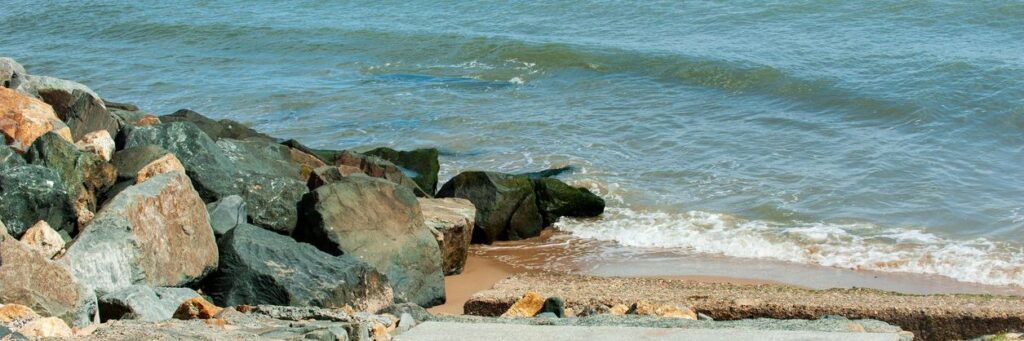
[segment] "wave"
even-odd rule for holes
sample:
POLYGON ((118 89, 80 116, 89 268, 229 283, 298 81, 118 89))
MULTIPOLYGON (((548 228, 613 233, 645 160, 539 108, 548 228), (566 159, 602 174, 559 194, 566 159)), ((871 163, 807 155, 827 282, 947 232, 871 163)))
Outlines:
POLYGON ((564 219, 556 223, 555 228, 581 238, 616 242, 622 245, 643 248, 672 249, 742 258, 756 258, 850 269, 913 273, 946 276, 960 281, 993 285, 1024 286, 1024 250, 1004 243, 994 242, 982 238, 966 241, 949 240, 920 229, 883 228, 869 224, 842 224, 808 223, 784 224, 738 218, 723 214, 695 211, 678 214, 639 211, 626 208, 609 208, 601 219, 564 219))

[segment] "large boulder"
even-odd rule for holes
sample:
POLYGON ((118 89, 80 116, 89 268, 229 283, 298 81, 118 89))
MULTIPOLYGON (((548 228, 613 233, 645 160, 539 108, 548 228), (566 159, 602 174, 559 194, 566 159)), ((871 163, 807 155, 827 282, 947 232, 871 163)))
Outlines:
POLYGON ((303 181, 302 165, 293 161, 290 149, 286 146, 263 139, 255 139, 239 140, 227 138, 221 138, 215 142, 230 160, 235 163, 236 169, 243 172, 262 174, 278 177, 288 177, 303 181))
POLYGON ((59 118, 65 122, 70 129, 74 141, 82 139, 86 134, 98 130, 105 130, 112 136, 117 136, 120 126, 118 119, 107 110, 104 103, 97 94, 86 86, 76 82, 43 76, 30 76, 27 81, 31 92, 38 95, 43 101, 51 105, 59 118))
POLYGON ((564 216, 575 217, 594 217, 603 213, 605 206, 605 201, 599 196, 584 188, 573 187, 557 179, 551 178, 540 178, 533 181, 539 208, 544 218, 545 225, 551 225, 560 217, 564 216))
POLYGON ((0 87, 12 89, 16 89, 28 75, 24 67, 14 60, 6 57, 0 57, 0 87))
POLYGON ((382 147, 365 152, 364 154, 378 157, 391 162, 407 171, 408 175, 418 184, 421 189, 432 195, 436 192, 440 167, 438 156, 438 150, 435 148, 418 149, 410 151, 398 151, 390 148, 382 147))
POLYGON ((73 141, 70 129, 56 115, 51 106, 39 100, 6 88, 0 88, 0 131, 4 138, 4 143, 19 153, 24 153, 37 138, 49 132, 53 131, 69 142, 73 141))
POLYGON ((127 188, 115 197, 98 213, 88 228, 75 239, 61 259, 77 277, 87 282, 99 290, 110 291, 136 284, 146 284, 152 286, 179 286, 197 282, 218 265, 217 248, 205 206, 185 175, 177 172, 158 175, 140 184, 127 188))
POLYGON ((401 168, 391 162, 378 157, 366 155, 350 151, 339 151, 337 157, 333 160, 333 164, 337 166, 348 166, 358 168, 365 174, 372 177, 382 178, 412 190, 416 196, 424 197, 428 197, 432 196, 419 187, 419 185, 403 172, 401 168))
POLYGON ((259 169, 258 164, 274 162, 265 153, 247 156, 233 150, 232 155, 234 159, 206 134, 191 122, 175 122, 133 129, 125 142, 128 148, 145 145, 155 145, 166 149, 174 154, 181 162, 202 198, 207 202, 212 202, 231 195, 240 195, 250 209, 249 214, 250 221, 256 225, 284 233, 288 233, 294 228, 297 213, 295 204, 307 190, 305 183, 299 179, 297 171, 295 176, 284 177, 269 169, 259 169), (241 164, 245 169, 238 169, 241 164))
POLYGON ((113 167, 95 154, 82 152, 74 145, 53 133, 47 133, 36 140, 25 156, 26 160, 31 164, 43 166, 56 170, 60 176, 68 194, 75 202, 80 204, 75 207, 80 211, 77 215, 82 216, 82 210, 96 211, 96 194, 101 192, 113 185, 116 179, 116 172, 113 167))
POLYGON ((219 242, 221 264, 216 272, 204 282, 204 290, 220 306, 251 305, 261 304, 339 308, 349 305, 357 309, 374 311, 392 303, 393 295, 387 279, 372 267, 349 255, 333 256, 323 252, 308 244, 297 242, 290 238, 247 224, 240 224, 223 236, 219 242))
POLYGON ((210 219, 210 223, 215 235, 218 239, 239 225, 246 224, 246 205, 243 199, 237 195, 231 195, 212 203, 207 204, 207 209, 210 219))
POLYGON ((473 238, 473 242, 490 244, 497 240, 518 240, 539 235, 545 225, 538 208, 532 182, 525 176, 491 172, 470 171, 459 174, 444 185, 437 193, 437 197, 453 197, 467 199, 476 207, 476 227, 473 238))
POLYGON ((49 259, 7 234, 2 222, 0 222, 0 281, 0 304, 19 304, 27 306, 41 315, 61 318, 69 324, 82 327, 91 323, 96 315, 96 298, 94 292, 86 285, 87 281, 79 280, 65 267, 49 259))
POLYGON ((429 228, 425 225, 419 204, 415 196, 409 189, 385 180, 363 176, 349 176, 337 182, 322 186, 304 196, 299 205, 300 221, 293 235, 298 240, 308 242, 330 254, 339 255, 344 254, 353 256, 368 263, 387 276, 398 300, 429 306, 443 303, 445 299, 444 285, 440 250, 429 228))
POLYGON ((446 276, 462 273, 468 254, 469 246, 472 239, 476 210, 472 203, 466 199, 456 198, 440 198, 436 199, 424 198, 418 198, 426 225, 435 231, 435 235, 442 253, 443 267, 446 276))
POLYGON ((98 311, 102 323, 112 319, 124 320, 129 319, 154 322, 167 320, 171 319, 176 309, 184 302, 192 298, 201 297, 198 293, 191 289, 185 288, 176 288, 160 287, 154 288, 144 285, 134 285, 101 295, 98 299, 98 311))
POLYGON ((250 128, 242 123, 228 119, 214 120, 207 117, 194 111, 186 109, 181 109, 172 114, 161 116, 160 121, 165 123, 174 122, 190 122, 194 124, 211 138, 215 140, 219 140, 223 138, 240 139, 256 138, 273 141, 273 138, 250 128))
POLYGON ((44 220, 57 231, 70 236, 74 231, 75 222, 77 218, 73 203, 66 190, 59 174, 54 170, 45 167, 34 165, 27 165, 7 169, 0 173, 0 217, 7 225, 6 231, 18 239, 33 225, 40 220, 44 220))

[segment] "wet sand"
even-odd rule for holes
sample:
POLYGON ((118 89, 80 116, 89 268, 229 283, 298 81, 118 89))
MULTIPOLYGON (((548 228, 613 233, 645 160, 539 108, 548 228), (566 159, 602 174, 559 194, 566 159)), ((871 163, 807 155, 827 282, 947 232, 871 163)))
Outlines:
POLYGON ((429 308, 428 311, 435 314, 442 314, 459 315, 463 314, 463 304, 475 293, 492 288, 498 282, 514 274, 526 272, 530 270, 514 267, 506 263, 489 258, 471 254, 467 259, 464 270, 461 274, 445 277, 446 304, 429 308))

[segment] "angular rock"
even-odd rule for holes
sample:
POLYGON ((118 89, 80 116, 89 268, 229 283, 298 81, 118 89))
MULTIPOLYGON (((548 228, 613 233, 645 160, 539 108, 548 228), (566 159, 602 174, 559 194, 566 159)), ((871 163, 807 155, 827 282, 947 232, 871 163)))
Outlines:
POLYGON ((153 176, 164 173, 174 171, 185 172, 184 167, 174 154, 158 146, 152 145, 143 145, 129 148, 116 152, 112 159, 112 163, 117 172, 118 181, 130 181, 132 184, 141 182, 153 176))
POLYGON ((445 275, 452 275, 461 273, 465 264, 468 254, 469 246, 471 242, 476 214, 476 209, 469 200, 458 198, 440 198, 436 199, 424 198, 418 198, 426 225, 436 231, 437 240, 442 253, 442 262, 445 275))
POLYGON ((5 326, 17 329, 29 322, 41 317, 29 307, 19 304, 13 303, 11 304, 0 304, 0 326, 5 326))
POLYGON ((4 143, 19 153, 25 153, 37 138, 49 132, 53 131, 69 142, 73 141, 70 129, 57 117, 52 107, 44 102, 6 88, 0 88, 0 132, 4 137, 4 143))
POLYGON ((543 216, 546 227, 552 224, 561 216, 578 217, 591 217, 598 216, 603 213, 605 206, 605 200, 584 188, 573 187, 557 179, 551 178, 542 178, 533 180, 538 206, 543 216))
POLYGON ((12 89, 17 89, 24 79, 28 75, 24 67, 11 58, 4 57, 0 57, 0 87, 12 89))
POLYGON ((694 320, 698 320, 699 318, 697 314, 692 310, 684 306, 677 305, 671 304, 666 304, 660 306, 655 309, 656 316, 663 317, 680 318, 694 320))
POLYGON ((4 144, 0 144, 0 171, 9 168, 25 165, 26 163, 23 157, 18 154, 12 149, 8 146, 4 144))
POLYGON ((382 147, 365 152, 364 154, 378 157, 391 162, 412 174, 408 174, 418 185, 422 189, 432 196, 436 192, 438 180, 437 178, 440 167, 438 159, 438 150, 435 148, 418 149, 410 151, 399 151, 389 148, 382 147))
POLYGON ((545 299, 537 293, 529 290, 525 295, 512 305, 505 313, 500 316, 505 317, 515 317, 526 318, 533 317, 540 313, 544 305, 545 299))
POLYGON ((91 288, 86 286, 86 282, 78 279, 65 267, 48 259, 6 233, 5 229, 0 228, 0 295, 0 301, 9 304, 19 304, 27 306, 38 314, 60 318, 72 325, 81 327, 90 324, 96 314, 96 298, 91 288))
POLYGON ((42 337, 70 337, 74 335, 71 329, 65 321, 55 317, 47 317, 34 320, 28 323, 17 331, 27 337, 41 338, 42 337))
POLYGON ((377 311, 377 314, 389 314, 399 316, 405 315, 407 314, 412 316, 415 320, 420 322, 429 320, 432 316, 427 310, 420 306, 412 303, 397 303, 377 311))
POLYGON ((386 180, 362 176, 351 176, 334 183, 322 186, 306 195, 299 204, 300 221, 293 235, 297 240, 308 242, 328 253, 336 255, 347 254, 366 262, 387 276, 398 300, 411 302, 424 306, 431 306, 445 302, 444 283, 440 250, 429 228, 425 225, 419 204, 411 191, 386 180))
POLYGON ((216 237, 219 238, 235 227, 246 223, 246 207, 245 203, 241 197, 237 195, 231 195, 213 203, 207 204, 207 208, 210 218, 210 223, 216 237))
POLYGON ((21 238, 21 242, 37 251, 47 259, 51 259, 64 248, 65 242, 59 233, 51 228, 49 224, 45 220, 41 220, 27 230, 21 238))
POLYGON ((246 224, 241 224, 228 232, 219 241, 221 263, 217 271, 204 282, 204 289, 217 303, 225 306, 265 304, 338 308, 348 305, 361 309, 374 310, 392 303, 393 295, 385 277, 368 265, 348 255, 335 257, 323 252, 308 244, 299 243, 288 237, 246 224))
POLYGON ((154 288, 144 285, 132 285, 100 296, 98 302, 99 314, 102 322, 114 319, 123 320, 130 319, 155 322, 171 319, 175 311, 187 300, 200 297, 194 290, 186 288, 154 288))
MULTIPOLYGON (((35 141, 25 156, 26 160, 31 164, 44 166, 56 170, 60 175, 66 190, 74 202, 83 203, 80 207, 94 212, 96 208, 96 194, 104 191, 116 181, 116 172, 112 166, 94 154, 81 152, 72 144, 51 132, 42 136, 35 141)), ((78 209, 79 215, 83 213, 78 209)))
POLYGON ((307 181, 311 173, 316 169, 327 165, 324 162, 315 156, 294 148, 288 148, 292 161, 300 166, 300 180, 307 181))
POLYGON ((212 304, 201 297, 194 297, 183 302, 173 313, 173 318, 185 320, 196 319, 212 319, 224 309, 212 304))
POLYGON ((97 94, 86 86, 75 82, 46 76, 30 76, 27 86, 45 102, 51 105, 59 118, 65 122, 70 129, 74 141, 82 139, 84 135, 97 130, 106 130, 112 136, 117 136, 120 126, 116 117, 107 110, 104 103, 97 94))
POLYGON ((183 173, 166 173, 154 177, 143 183, 127 188, 108 202, 85 231, 79 235, 61 259, 78 278, 87 282, 98 290, 112 291, 135 284, 146 284, 152 286, 178 286, 192 283, 202 278, 218 265, 217 248, 205 206, 183 173))
POLYGON ((544 302, 540 313, 550 313, 555 315, 555 317, 562 318, 566 317, 566 313, 565 302, 561 297, 554 296, 547 298, 544 302))
POLYGON ((288 177, 302 180, 302 165, 293 161, 291 149, 283 145, 263 139, 238 140, 227 138, 221 138, 215 142, 224 152, 227 157, 235 164, 237 169, 244 172, 261 174, 279 177, 288 177))
POLYGON ((298 214, 296 205, 308 190, 304 182, 291 178, 286 178, 250 173, 242 173, 239 180, 240 194, 246 203, 248 218, 252 223, 261 227, 285 234, 290 234, 295 228, 298 214))
POLYGON ((423 197, 430 197, 433 195, 427 193, 414 181, 410 178, 396 165, 386 160, 374 156, 370 156, 350 151, 341 151, 333 161, 333 165, 355 167, 359 169, 368 176, 385 179, 410 189, 418 196, 423 197))
POLYGON ((34 223, 40 220, 44 220, 52 227, 69 235, 74 232, 74 227, 77 216, 71 200, 58 173, 51 169, 36 165, 28 165, 11 168, 0 173, 0 219, 7 224, 6 232, 19 239, 34 223))
POLYGON ((290 139, 280 143, 293 149, 314 157, 326 164, 333 164, 335 160, 341 152, 332 150, 316 149, 310 148, 293 139, 290 139))
POLYGON ((105 130, 99 130, 84 135, 75 145, 79 150, 92 153, 100 157, 104 161, 110 162, 115 149, 115 143, 111 135, 105 130))
POLYGON ((118 119, 120 124, 123 127, 136 126, 144 126, 161 123, 158 117, 144 111, 133 104, 112 102, 108 100, 104 100, 108 111, 118 119))
POLYGON ((560 175, 566 173, 571 173, 576 171, 577 167, 571 165, 562 167, 548 169, 540 171, 523 173, 517 174, 520 175, 525 176, 533 180, 552 177, 560 175))
POLYGON ((185 174, 184 166, 181 163, 173 154, 169 153, 152 161, 141 168, 137 173, 135 179, 135 184, 143 182, 157 175, 172 172, 177 172, 185 174))
POLYGON ((258 132, 239 122, 227 119, 217 121, 204 116, 194 111, 186 109, 182 109, 171 114, 159 117, 161 121, 166 123, 171 122, 190 122, 194 124, 211 138, 215 140, 219 140, 223 138, 240 139, 256 138, 274 141, 272 137, 258 132))
POLYGON ((490 244, 497 240, 518 240, 539 235, 544 226, 542 217, 537 206, 533 185, 527 177, 493 172, 470 171, 459 174, 446 183, 437 194, 437 197, 453 197, 467 199, 476 207, 476 227, 473 233, 473 242, 490 244))
POLYGON ((360 169, 350 166, 325 166, 314 169, 309 176, 307 182, 307 186, 309 190, 314 190, 320 186, 338 181, 343 178, 355 174, 360 174, 365 175, 360 169))

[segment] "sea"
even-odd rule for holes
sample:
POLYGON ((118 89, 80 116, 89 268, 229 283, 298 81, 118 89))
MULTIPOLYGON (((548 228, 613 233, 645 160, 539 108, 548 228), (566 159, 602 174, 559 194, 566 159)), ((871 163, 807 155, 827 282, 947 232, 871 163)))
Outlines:
POLYGON ((0 54, 20 61, 30 73, 80 81, 110 101, 131 102, 160 116, 186 107, 215 118, 232 118, 280 138, 295 138, 313 147, 360 150, 383 146, 405 149, 435 147, 441 151, 442 182, 464 170, 519 172, 571 165, 575 170, 561 179, 601 194, 609 205, 598 219, 563 219, 554 228, 572 240, 601 242, 629 252, 607 253, 601 257, 641 257, 645 254, 704 255, 730 263, 762 261, 836 269, 935 276, 959 282, 1020 288, 1024 281, 1024 2, 1012 1, 338 1, 179 1, 53 1, 1 0, 0 54))

